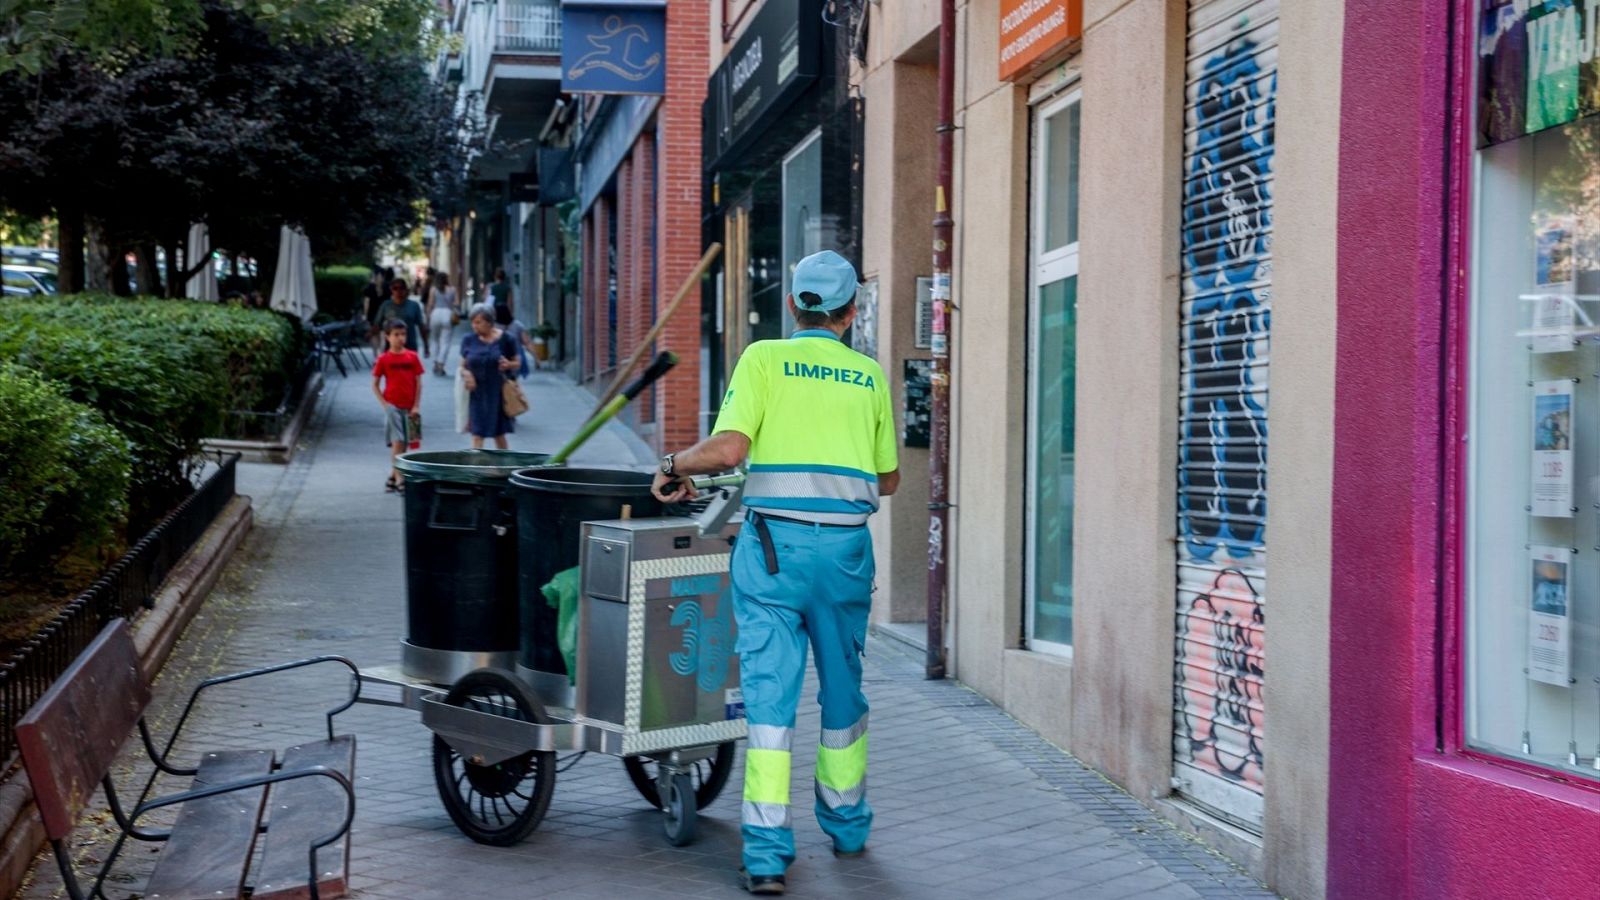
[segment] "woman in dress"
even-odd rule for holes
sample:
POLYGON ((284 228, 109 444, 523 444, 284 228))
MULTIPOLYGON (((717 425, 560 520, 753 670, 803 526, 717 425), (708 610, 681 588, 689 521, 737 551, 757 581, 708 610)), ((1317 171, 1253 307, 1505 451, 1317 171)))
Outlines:
POLYGON ((433 355, 433 370, 436 376, 446 376, 446 361, 456 315, 456 293, 450 286, 448 274, 438 273, 434 277, 434 286, 428 295, 426 306, 427 320, 432 337, 433 355))
POLYGON ((506 435, 514 430, 514 420, 503 412, 502 387, 506 371, 517 369, 520 365, 516 344, 496 325, 494 309, 486 304, 472 308, 470 319, 471 331, 463 337, 461 346, 463 383, 469 393, 468 428, 474 448, 482 448, 485 438, 492 438, 496 448, 507 449, 506 435))

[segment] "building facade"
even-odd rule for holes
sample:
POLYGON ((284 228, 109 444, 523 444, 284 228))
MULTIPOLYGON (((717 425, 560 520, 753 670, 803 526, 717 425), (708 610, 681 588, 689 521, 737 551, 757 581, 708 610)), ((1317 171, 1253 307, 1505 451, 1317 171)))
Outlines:
POLYGON ((926 279, 931 273, 939 4, 930 0, 869 5, 866 54, 851 72, 865 106, 863 276, 877 299, 878 358, 893 375, 901 407, 906 485, 875 520, 880 589, 873 618, 886 636, 915 634, 922 621, 930 545, 947 556, 952 572, 945 630, 950 673, 1292 896, 1321 896, 1326 878, 1332 433, 1339 101, 1341 4, 1244 0, 1096 2, 977 0, 957 3, 952 390, 952 503, 949 534, 929 534, 926 451, 914 446, 925 420, 926 279))

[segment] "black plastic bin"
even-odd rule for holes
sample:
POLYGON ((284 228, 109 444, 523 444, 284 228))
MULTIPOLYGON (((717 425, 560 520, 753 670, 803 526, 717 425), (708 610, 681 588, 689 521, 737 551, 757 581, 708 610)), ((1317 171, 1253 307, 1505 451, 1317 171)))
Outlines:
POLYGON ((517 519, 509 479, 514 471, 544 462, 549 454, 498 450, 419 451, 402 455, 396 462, 405 479, 405 550, 407 581, 407 631, 401 647, 401 669, 409 676, 447 685, 483 665, 512 670, 519 650, 519 616, 517 598, 517 519))
POLYGON ((518 521, 518 563, 522 632, 517 673, 548 701, 565 699, 558 705, 571 705, 570 679, 557 642, 557 611, 549 606, 541 590, 558 573, 579 564, 582 522, 618 519, 627 505, 635 518, 662 516, 664 507, 650 493, 652 474, 628 470, 598 468, 551 467, 520 470, 512 476, 518 521))

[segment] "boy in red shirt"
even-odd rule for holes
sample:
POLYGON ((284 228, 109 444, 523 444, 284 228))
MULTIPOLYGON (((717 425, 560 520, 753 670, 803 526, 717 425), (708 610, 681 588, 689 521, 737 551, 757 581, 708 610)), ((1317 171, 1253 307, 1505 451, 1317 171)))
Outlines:
POLYGON ((392 319, 384 323, 383 331, 388 349, 379 355, 373 369, 373 391, 385 412, 385 440, 391 448, 391 473, 386 482, 386 490, 390 492, 402 491, 400 472, 393 467, 394 458, 405 451, 409 442, 412 450, 420 447, 420 414, 421 384, 424 367, 417 353, 406 348, 407 326, 403 321, 392 319))

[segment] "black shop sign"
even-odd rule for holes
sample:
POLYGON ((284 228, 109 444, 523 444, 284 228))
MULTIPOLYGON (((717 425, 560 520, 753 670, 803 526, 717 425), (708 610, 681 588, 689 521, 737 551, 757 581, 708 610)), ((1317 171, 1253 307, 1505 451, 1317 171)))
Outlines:
POLYGON ((817 77, 820 64, 820 0, 767 0, 709 81, 706 108, 707 151, 704 165, 708 171, 716 169, 721 160, 749 137, 762 131, 817 77))

